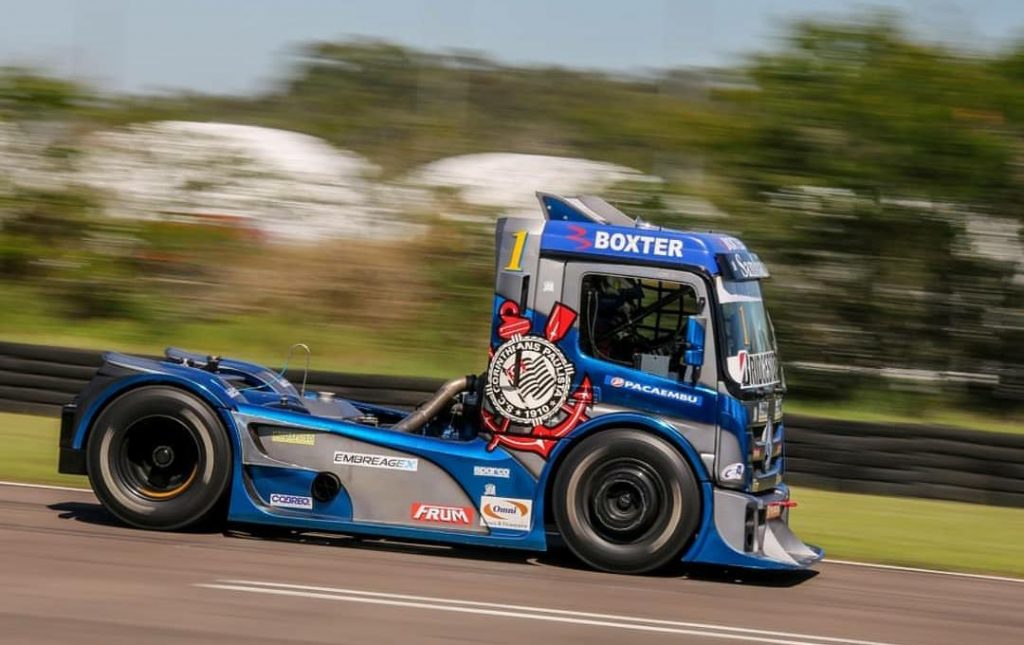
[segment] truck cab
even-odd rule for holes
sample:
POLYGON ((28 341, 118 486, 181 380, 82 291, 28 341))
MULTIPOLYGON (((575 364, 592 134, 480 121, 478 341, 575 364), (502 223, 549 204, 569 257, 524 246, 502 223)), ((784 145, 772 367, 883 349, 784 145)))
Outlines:
MULTIPOLYGON (((502 446, 526 462, 548 461, 565 438, 578 439, 604 428, 624 428, 657 433, 682 454, 702 489, 703 511, 710 515, 705 530, 694 530, 706 544, 687 552, 692 559, 701 560, 700 549, 731 551, 748 565, 803 564, 821 558, 819 550, 803 545, 786 527, 791 501, 783 479, 785 468, 783 409, 784 380, 772 325, 763 301, 761 282, 770 276, 763 262, 738 239, 727 235, 673 231, 629 217, 601 199, 537 193, 545 219, 510 218, 499 221, 496 234, 496 284, 490 352, 481 417, 482 430, 491 434, 491 445, 502 446)), ((633 483, 614 489, 624 501, 644 497, 644 486, 633 483)), ((576 521, 600 523, 599 508, 583 509, 576 521)))

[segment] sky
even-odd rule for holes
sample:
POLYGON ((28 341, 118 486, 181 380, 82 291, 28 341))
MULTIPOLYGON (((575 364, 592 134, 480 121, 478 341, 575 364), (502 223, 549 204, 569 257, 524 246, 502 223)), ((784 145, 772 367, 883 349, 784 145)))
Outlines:
POLYGON ((1024 0, 879 0, 865 4, 836 0, 27 0, 0 0, 0 64, 36 67, 118 92, 192 91, 235 94, 258 92, 284 76, 296 46, 307 41, 375 38, 429 50, 468 49, 481 52, 503 63, 548 64, 615 71, 640 71, 653 68, 726 65, 741 61, 744 55, 774 47, 786 22, 806 16, 847 17, 876 6, 902 12, 916 37, 966 48, 994 49, 1024 36, 1024 0))

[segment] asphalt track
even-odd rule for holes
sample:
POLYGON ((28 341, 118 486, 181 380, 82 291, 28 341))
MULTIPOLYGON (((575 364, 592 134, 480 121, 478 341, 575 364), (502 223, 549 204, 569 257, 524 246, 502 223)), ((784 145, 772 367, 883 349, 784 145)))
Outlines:
POLYGON ((254 538, 243 533, 170 534, 139 531, 118 524, 103 511, 89 492, 0 486, 0 642, 7 643, 418 643, 422 642, 565 643, 757 643, 834 645, 970 643, 1024 643, 1024 584, 1018 581, 963 577, 822 563, 815 575, 754 577, 710 569, 683 570, 659 577, 616 576, 583 570, 565 555, 543 556, 323 536, 254 538))

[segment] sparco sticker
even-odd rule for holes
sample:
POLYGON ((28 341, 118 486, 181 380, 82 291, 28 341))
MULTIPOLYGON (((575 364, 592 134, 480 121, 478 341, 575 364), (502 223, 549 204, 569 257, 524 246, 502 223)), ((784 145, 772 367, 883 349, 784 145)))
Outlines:
POLYGON ((424 522, 461 525, 471 525, 475 513, 473 507, 435 505, 416 502, 412 504, 410 513, 413 520, 424 522))
POLYGON ((473 472, 474 476, 483 477, 501 478, 506 479, 510 478, 510 469, 490 466, 474 466, 473 472))
POLYGON ((568 399, 575 370, 561 349, 544 337, 531 335, 512 338, 498 347, 490 363, 486 387, 486 395, 499 413, 512 421, 532 426, 538 426, 558 412, 568 399))
POLYGON ((276 507, 308 510, 313 508, 313 501, 311 497, 300 496, 285 494, 271 493, 270 498, 270 505, 276 507))
POLYGON ((532 515, 532 500, 484 496, 481 499, 481 520, 487 527, 520 530, 530 530, 532 515))
POLYGON ((335 464, 361 467, 407 471, 418 471, 418 459, 414 458, 388 456, 340 451, 335 451, 333 460, 335 464))

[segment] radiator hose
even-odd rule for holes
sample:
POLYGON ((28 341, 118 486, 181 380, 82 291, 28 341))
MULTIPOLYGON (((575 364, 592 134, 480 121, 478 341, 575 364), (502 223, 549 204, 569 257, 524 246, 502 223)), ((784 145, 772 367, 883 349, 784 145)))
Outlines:
POLYGON ((395 431, 411 433, 417 432, 431 419, 435 416, 458 394, 472 387, 476 380, 476 376, 468 375, 444 383, 437 391, 432 398, 390 428, 395 431))

